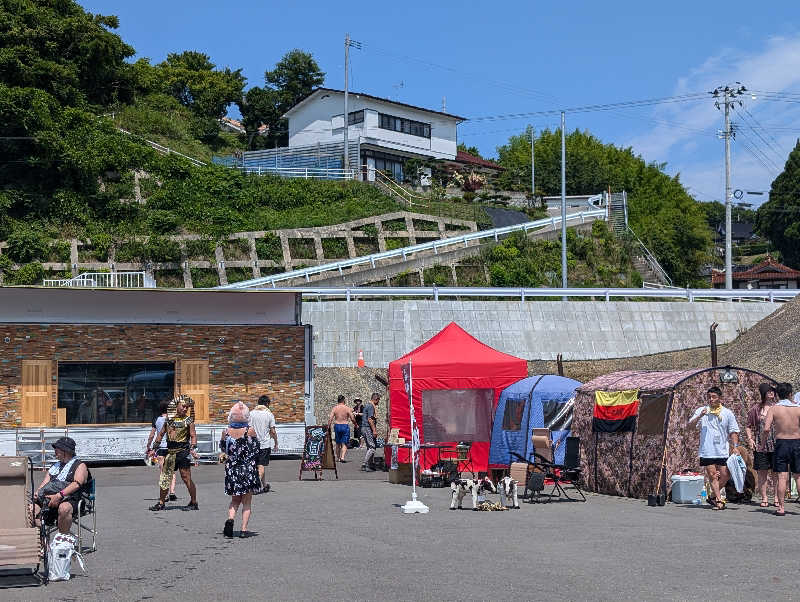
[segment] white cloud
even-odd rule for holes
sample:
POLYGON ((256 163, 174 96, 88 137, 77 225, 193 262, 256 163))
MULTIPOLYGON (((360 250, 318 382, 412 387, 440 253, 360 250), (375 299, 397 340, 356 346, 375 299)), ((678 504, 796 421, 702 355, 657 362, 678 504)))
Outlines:
MULTIPOLYGON (((715 198, 723 198, 723 144, 714 133, 723 127, 722 112, 717 110, 710 98, 699 102, 659 105, 650 116, 660 124, 627 142, 649 161, 666 161, 671 172, 680 172, 684 184, 715 198)), ((741 110, 732 112, 732 119, 739 127, 737 138, 733 143, 732 179, 734 186, 754 190, 768 190, 770 183, 780 171, 800 132, 800 103, 775 102, 744 95, 744 107, 752 116, 741 110), (748 145, 770 166, 766 168, 746 150, 748 145), (761 137, 747 126, 753 117, 767 130, 755 126, 761 137), (797 132, 773 129, 777 127, 797 127, 797 132)), ((731 48, 723 49, 677 79, 674 88, 675 95, 712 90, 722 84, 740 81, 758 96, 758 91, 795 92, 800 91, 800 35, 790 37, 775 36, 768 39, 761 51, 747 54, 731 48)), ((752 197, 758 203, 767 197, 752 197)))

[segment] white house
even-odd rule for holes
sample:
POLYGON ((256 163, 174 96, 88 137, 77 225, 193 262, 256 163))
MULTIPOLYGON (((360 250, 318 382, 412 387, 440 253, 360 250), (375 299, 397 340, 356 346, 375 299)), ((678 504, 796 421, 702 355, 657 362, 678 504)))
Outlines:
MULTIPOLYGON (((358 92, 349 92, 348 97, 348 146, 357 145, 361 179, 374 179, 374 169, 391 173, 398 180, 402 180, 403 161, 413 157, 434 159, 457 160, 457 126, 465 118, 443 112, 426 109, 358 92)), ((284 114, 289 123, 289 151, 320 145, 343 143, 344 133, 344 91, 327 88, 317 88, 284 114)))

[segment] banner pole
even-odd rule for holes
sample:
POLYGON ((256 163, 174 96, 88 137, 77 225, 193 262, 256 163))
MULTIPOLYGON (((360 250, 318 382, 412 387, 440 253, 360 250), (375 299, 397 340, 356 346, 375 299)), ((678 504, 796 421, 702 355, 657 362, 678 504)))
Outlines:
POLYGON ((410 359, 408 364, 402 367, 406 391, 408 396, 410 409, 411 447, 412 481, 412 499, 405 504, 401 509, 403 513, 429 513, 429 508, 417 499, 416 486, 416 459, 420 444, 413 403, 413 387, 412 364, 410 359))

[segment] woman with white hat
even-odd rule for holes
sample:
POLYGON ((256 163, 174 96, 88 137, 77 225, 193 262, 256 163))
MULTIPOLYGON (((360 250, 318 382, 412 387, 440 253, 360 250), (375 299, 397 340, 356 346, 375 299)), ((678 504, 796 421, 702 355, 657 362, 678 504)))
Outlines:
POLYGON ((260 448, 255 430, 249 425, 250 411, 244 403, 237 401, 230 409, 228 417, 228 426, 221 435, 220 448, 220 461, 225 463, 225 493, 231 497, 223 533, 225 537, 233 537, 234 520, 240 504, 242 508, 242 524, 239 537, 249 537, 248 525, 251 514, 251 503, 253 491, 259 489, 260 485, 256 464, 260 448))

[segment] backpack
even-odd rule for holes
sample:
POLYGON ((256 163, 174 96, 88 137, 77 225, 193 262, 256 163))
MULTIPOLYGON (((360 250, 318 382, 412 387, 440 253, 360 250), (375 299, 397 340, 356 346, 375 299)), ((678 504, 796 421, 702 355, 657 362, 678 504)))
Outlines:
POLYGON ((73 556, 77 559, 82 571, 85 573, 85 566, 82 557, 75 548, 75 538, 70 534, 57 533, 54 537, 48 549, 49 581, 65 581, 70 579, 71 575, 71 560, 73 556))

